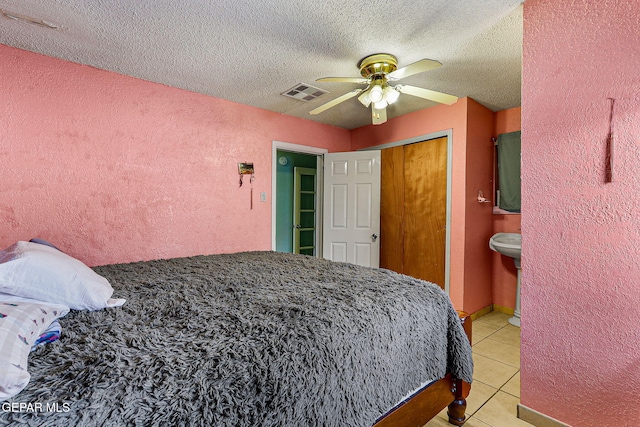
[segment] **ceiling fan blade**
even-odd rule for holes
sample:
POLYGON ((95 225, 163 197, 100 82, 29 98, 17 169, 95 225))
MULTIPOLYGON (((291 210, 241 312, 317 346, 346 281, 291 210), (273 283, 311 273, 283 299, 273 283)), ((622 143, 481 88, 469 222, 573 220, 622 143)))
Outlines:
POLYGON ((332 100, 310 111, 312 115, 318 114, 347 100, 359 94, 364 89, 356 89, 332 100))
POLYGON ((315 81, 322 82, 343 82, 352 83, 365 84, 370 82, 368 81, 370 80, 359 77, 327 77, 323 78, 320 78, 315 81))
POLYGON ((397 80, 416 74, 425 72, 439 67, 443 65, 438 61, 429 59, 423 59, 404 67, 398 69, 388 74, 387 77, 391 80, 397 80))
POLYGON ((405 85, 397 85, 393 87, 400 92, 432 101, 444 104, 451 105, 455 103, 458 99, 458 97, 451 95, 431 90, 413 86, 405 85))
POLYGON ((382 109, 377 109, 372 105, 371 110, 372 108, 372 124, 374 125, 378 125, 386 122, 387 118, 386 107, 382 109))

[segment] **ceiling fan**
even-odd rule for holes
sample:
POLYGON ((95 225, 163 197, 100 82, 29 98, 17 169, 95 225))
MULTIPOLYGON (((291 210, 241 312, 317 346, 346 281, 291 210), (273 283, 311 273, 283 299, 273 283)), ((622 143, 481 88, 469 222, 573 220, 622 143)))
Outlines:
POLYGON ((363 84, 369 85, 364 89, 356 89, 330 101, 312 110, 310 114, 318 114, 347 100, 357 95, 360 102, 366 107, 371 106, 372 116, 372 124, 377 125, 387 121, 386 107, 396 101, 401 93, 407 94, 436 102, 450 105, 456 102, 458 97, 447 94, 409 85, 399 84, 392 86, 388 83, 416 74, 434 69, 441 66, 440 62, 429 59, 423 59, 402 68, 397 68, 397 58, 391 54, 379 53, 364 57, 358 64, 362 77, 328 77, 317 79, 318 82, 343 82, 363 84))

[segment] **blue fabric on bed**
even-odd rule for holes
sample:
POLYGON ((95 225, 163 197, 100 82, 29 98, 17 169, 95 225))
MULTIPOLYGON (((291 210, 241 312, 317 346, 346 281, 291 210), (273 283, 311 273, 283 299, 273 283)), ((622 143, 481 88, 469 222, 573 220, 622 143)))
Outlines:
POLYGON ((61 335, 61 326, 58 320, 55 320, 36 340, 34 344, 31 349, 32 352, 38 347, 55 341, 59 339, 61 335))

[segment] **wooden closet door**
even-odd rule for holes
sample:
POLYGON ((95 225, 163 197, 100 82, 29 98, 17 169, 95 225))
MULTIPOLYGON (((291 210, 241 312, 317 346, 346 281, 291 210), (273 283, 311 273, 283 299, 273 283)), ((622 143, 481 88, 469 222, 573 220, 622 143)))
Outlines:
POLYGON ((381 212, 380 255, 380 267, 403 273, 404 242, 403 237, 404 195, 404 145, 381 150, 381 212))
POLYGON ((432 282, 444 288, 445 284, 446 213, 447 167, 447 137, 404 146, 404 215, 403 230, 404 274, 432 282))

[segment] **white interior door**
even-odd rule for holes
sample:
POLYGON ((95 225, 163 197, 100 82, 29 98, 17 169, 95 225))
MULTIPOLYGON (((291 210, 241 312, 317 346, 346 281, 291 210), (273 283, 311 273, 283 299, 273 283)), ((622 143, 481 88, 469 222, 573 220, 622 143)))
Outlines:
POLYGON ((335 261, 347 262, 363 266, 378 267, 380 254, 379 236, 380 230, 380 192, 381 154, 379 150, 325 154, 324 167, 324 184, 323 257, 335 261))

